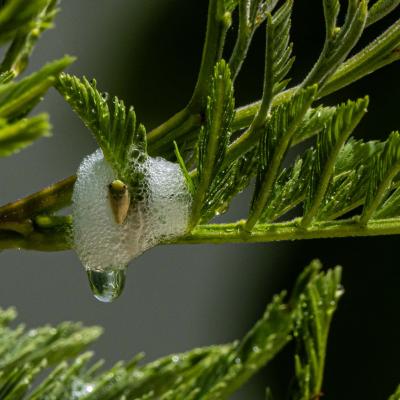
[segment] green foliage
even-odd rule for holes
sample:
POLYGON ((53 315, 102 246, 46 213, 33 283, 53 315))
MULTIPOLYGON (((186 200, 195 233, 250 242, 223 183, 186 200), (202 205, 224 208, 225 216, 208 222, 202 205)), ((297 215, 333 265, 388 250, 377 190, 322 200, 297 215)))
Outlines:
POLYGON ((8 156, 21 150, 31 144, 37 139, 43 136, 49 136, 50 125, 46 114, 42 114, 29 119, 22 119, 16 122, 9 123, 4 119, 0 119, 0 157, 8 156))
POLYGON ((201 217, 203 205, 212 200, 208 192, 209 188, 216 184, 213 181, 222 179, 218 174, 221 170, 225 157, 230 138, 230 125, 233 119, 234 111, 233 88, 229 68, 225 61, 223 59, 216 65, 210 87, 210 94, 208 98, 204 124, 200 130, 198 144, 198 160, 196 186, 193 204, 192 223, 196 224, 201 217))
MULTIPOLYGON (((116 97, 111 101, 97 89, 96 82, 60 73, 71 63, 72 58, 65 57, 18 81, 13 79, 23 71, 34 46, 41 33, 51 26, 57 11, 55 0, 8 0, 0 5, 0 43, 10 43, 0 67, 0 156, 8 155, 21 149, 39 137, 48 135, 50 127, 46 116, 26 117, 53 84, 93 133, 107 160, 121 179, 128 183, 132 192, 142 176, 131 169, 129 161, 136 154, 142 162, 149 155, 166 157, 179 163, 193 198, 190 232, 176 241, 245 242, 299 238, 400 233, 400 136, 395 131, 386 140, 366 142, 350 138, 367 108, 368 98, 337 105, 324 105, 324 97, 399 59, 400 21, 396 22, 361 51, 353 52, 365 28, 399 8, 399 0, 378 0, 368 7, 368 0, 348 0, 346 11, 339 0, 322 0, 326 31, 325 43, 315 64, 300 85, 290 87, 290 70, 294 62, 290 35, 293 0, 210 0, 204 49, 198 77, 192 96, 186 107, 147 135, 143 125, 137 124, 135 112, 116 97), (235 109, 234 93, 236 81, 256 30, 264 24, 266 29, 264 78, 261 101, 235 109), (254 177, 256 182, 249 214, 245 220, 226 224, 204 225, 216 215, 227 210, 234 196, 250 187, 254 177), (225 44, 228 30, 237 22, 233 49, 225 44), (303 141, 302 149, 290 149, 303 141)), ((170 356, 146 365, 138 365, 140 356, 127 363, 119 363, 108 371, 101 371, 99 363, 89 366, 90 352, 77 356, 100 332, 98 328, 85 329, 76 324, 66 323, 54 328, 46 327, 27 332, 22 327, 8 328, 15 312, 9 310, 0 313, 0 399, 164 399, 225 399, 271 360, 294 335, 296 340, 294 400, 318 399, 321 394, 328 334, 333 312, 342 293, 339 268, 323 273, 315 261, 300 277, 289 300, 282 294, 275 297, 260 320, 241 341, 170 356), (54 368, 47 377, 30 392, 30 386, 48 365, 54 368)), ((53 186, 19 201, 0 208, 0 249, 11 247, 56 250, 69 248, 70 216, 44 215, 70 204, 73 176, 53 186)), ((390 400, 399 398, 398 390, 390 400)))
POLYGON ((9 2, 8 5, 14 5, 19 16, 29 11, 30 7, 33 12, 37 6, 37 11, 32 14, 31 21, 23 26, 15 32, 13 40, 0 67, 0 72, 8 71, 12 71, 14 75, 20 74, 27 66, 29 57, 32 52, 37 41, 40 37, 42 33, 48 29, 53 27, 53 21, 57 13, 57 0, 48 0, 44 1, 31 1, 27 8, 26 2, 20 1, 9 2), (18 10, 22 4, 24 9, 18 10))
POLYGON ((259 165, 255 189, 248 221, 246 228, 251 229, 260 217, 267 204, 274 186, 276 179, 287 151, 290 146, 293 136, 303 119, 313 100, 317 90, 316 85, 300 91, 287 102, 277 107, 273 112, 271 117, 266 123, 259 147, 260 151, 259 156, 259 165))
POLYGON ((308 86, 317 82, 322 89, 324 83, 327 81, 344 60, 358 41, 364 29, 368 13, 368 0, 349 0, 346 16, 342 26, 338 26, 338 19, 340 8, 340 4, 339 0, 323 0, 324 11, 326 30, 326 39, 320 56, 313 68, 303 82, 303 86, 308 86))
POLYGON ((392 181, 400 170, 400 134, 397 132, 393 132, 389 137, 382 149, 376 153, 374 157, 371 176, 361 219, 361 223, 366 224, 373 215, 391 188, 392 181))
POLYGON ((371 7, 369 11, 367 21, 367 25, 370 25, 378 21, 394 10, 400 3, 400 0, 377 0, 371 7))
POLYGON ((49 88, 54 85, 57 76, 62 71, 74 60, 70 57, 66 57, 48 64, 38 71, 33 73, 19 81, 14 80, 26 67, 35 44, 37 40, 43 32, 52 26, 52 22, 57 11, 56 6, 57 0, 35 0, 27 2, 23 0, 9 0, 0 7, 0 45, 10 44, 0 65, 0 157, 8 156, 30 145, 37 139, 50 134, 50 126, 47 115, 43 114, 30 118, 25 117, 42 98, 49 88))
POLYGON ((179 150, 178 146, 175 141, 174 143, 175 149, 175 155, 178 162, 180 166, 182 172, 185 178, 186 184, 190 194, 194 195, 195 191, 195 188, 194 183, 181 154, 179 150))
POLYGON ((400 384, 397 388, 397 390, 390 396, 388 400, 399 400, 400 398, 400 384))
POLYGON ((269 48, 271 54, 269 56, 267 51, 266 69, 270 65, 271 73, 271 87, 273 95, 275 95, 285 89, 290 80, 285 78, 289 72, 295 60, 292 56, 293 43, 290 43, 291 16, 293 4, 293 0, 286 0, 280 8, 269 18, 267 26, 267 48, 269 48))
MULTIPOLYGON (((333 220, 344 217, 365 204, 362 214, 346 221, 347 226, 364 226, 372 219, 400 218, 396 176, 392 160, 383 161, 382 149, 389 146, 393 155, 397 150, 397 141, 369 142, 348 140, 366 109, 367 99, 340 105, 328 106, 321 104, 323 97, 399 58, 400 25, 398 20, 362 50, 348 58, 366 27, 398 8, 399 0, 378 0, 368 7, 366 1, 349 0, 345 11, 340 1, 322 0, 326 30, 325 42, 318 60, 300 85, 286 89, 290 81, 289 73, 294 61, 290 36, 293 1, 257 0, 210 0, 203 56, 196 85, 189 104, 169 120, 146 135, 144 127, 137 124, 134 111, 117 98, 110 102, 96 89, 96 82, 62 74, 56 87, 93 133, 108 161, 121 179, 129 183, 132 193, 141 176, 128 166, 132 151, 146 154, 147 148, 152 156, 160 155, 179 162, 193 199, 190 229, 194 232, 197 226, 226 211, 234 197, 249 186, 255 177, 256 183, 249 214, 246 220, 235 225, 236 239, 251 240, 254 232, 264 226, 266 231, 273 229, 277 219, 284 219, 288 212, 295 210, 298 218, 288 221, 304 229, 304 238, 308 229, 322 229, 333 220), (234 85, 255 32, 263 24, 266 29, 265 70, 261 102, 234 109, 234 85), (236 20, 238 24, 235 43, 230 54, 225 45, 226 34, 236 20), (295 152, 294 162, 287 159, 291 147, 308 139, 304 153, 295 152), (228 64, 222 58, 222 54, 230 60, 228 64)), ((8 93, 38 77, 44 90, 54 82, 55 77, 66 65, 62 65, 46 81, 44 70, 18 83, 10 82, 0 86, 0 117, 14 118, 24 116, 39 98, 25 94, 22 99, 13 94, 15 102, 6 97, 2 105, 2 90, 8 93)), ((39 7, 24 31, 43 30, 51 22, 56 10, 54 0, 39 7)), ((10 72, 5 72, 0 77, 5 83, 11 78, 10 72)), ((28 92, 39 90, 35 85, 28 92)))
POLYGON ((38 17, 39 19, 41 14, 49 5, 49 0, 33 0, 28 3, 23 0, 12 0, 14 1, 9 1, 0 9, 0 43, 4 43, 13 39, 17 35, 23 32, 27 33, 36 26, 38 17))
POLYGON ((367 191, 371 172, 373 169, 373 155, 382 148, 383 143, 374 141, 370 142, 356 141, 351 138, 341 150, 336 161, 334 171, 334 175, 329 186, 319 209, 317 219, 321 220, 334 219, 350 211, 358 206, 364 201, 367 191))
MULTIPOLYGON (((319 272, 321 266, 319 262, 314 261, 309 267, 312 278, 305 291, 300 296, 300 311, 295 330, 295 335, 297 347, 295 358, 296 386, 294 390, 293 400, 301 400, 318 399, 322 394, 321 390, 322 386, 328 336, 330 325, 339 300, 343 293, 341 283, 341 268, 339 267, 328 271, 325 275, 319 272)), ((310 274, 307 270, 302 274, 310 274)))
POLYGON ((303 227, 311 223, 319 208, 331 181, 334 172, 335 162, 342 147, 365 113, 368 102, 368 98, 361 99, 356 102, 349 102, 338 107, 324 130, 318 137, 316 148, 316 157, 314 158, 313 169, 311 176, 311 180, 305 202, 305 213, 302 221, 303 227))
MULTIPOLYGON (((294 333, 298 340, 303 338, 317 347, 326 339, 330 321, 336 305, 332 305, 333 298, 337 302, 341 271, 337 269, 323 273, 319 272, 320 264, 314 261, 299 278, 288 304, 284 292, 274 297, 264 314, 242 340, 222 345, 196 349, 180 354, 175 354, 144 365, 137 365, 144 356, 140 354, 128 362, 119 362, 109 370, 101 370, 102 361, 90 365, 92 353, 88 352, 80 353, 102 333, 98 327, 84 328, 80 324, 65 322, 56 327, 47 326, 27 331, 22 325, 12 329, 9 325, 17 315, 14 309, 0 310, 0 397, 5 400, 71 399, 75 400, 156 399, 168 400, 175 399, 225 399, 240 387, 261 368, 274 358, 279 351, 292 339, 294 333), (307 313, 317 306, 318 320, 312 321, 307 313), (39 377, 46 370, 46 378, 39 377)), ((324 353, 319 353, 321 364, 324 353)))
POLYGON ((136 114, 131 106, 128 110, 123 101, 114 96, 111 106, 108 100, 108 95, 98 91, 95 79, 90 82, 85 78, 81 80, 74 76, 64 74, 60 76, 57 86, 58 91, 60 92, 89 129, 91 130, 103 152, 105 158, 111 165, 122 180, 134 187, 140 178, 137 174, 132 173, 128 164, 134 155, 135 150, 143 163, 147 149, 145 126, 136 123, 136 114))
POLYGON ((65 69, 74 59, 70 57, 65 57, 57 61, 48 64, 38 71, 17 82, 8 82, 0 87, 0 117, 12 120, 26 116, 39 101, 51 86, 53 86, 59 73, 65 69))
POLYGON ((321 92, 322 97, 348 85, 358 79, 400 59, 399 45, 400 35, 400 20, 398 20, 383 33, 363 49, 338 67, 334 73, 328 80, 321 92))
POLYGON ((230 135, 229 127, 233 117, 234 106, 233 99, 233 91, 229 68, 223 60, 216 65, 211 85, 210 95, 208 99, 205 119, 206 121, 201 130, 199 138, 198 173, 198 182, 206 181, 207 185, 210 184, 218 172, 223 162, 230 135))
POLYGON ((319 106, 317 107, 308 109, 306 114, 301 124, 295 134, 293 138, 293 144, 297 144, 314 136, 323 130, 325 126, 329 121, 332 117, 337 107, 329 107, 319 106))
POLYGON ((308 149, 302 156, 297 158, 292 167, 284 168, 275 182, 274 190, 272 192, 269 202, 266 206, 260 219, 261 223, 269 221, 273 221, 286 213, 295 207, 303 201, 307 190, 312 171, 313 161, 315 157, 315 149, 308 149))
POLYGON ((251 181, 258 164, 258 154, 257 147, 229 165, 229 167, 223 168, 218 175, 211 186, 208 193, 209 201, 203 206, 203 212, 202 221, 206 222, 215 216, 226 212, 232 199, 239 193, 246 189, 251 181))

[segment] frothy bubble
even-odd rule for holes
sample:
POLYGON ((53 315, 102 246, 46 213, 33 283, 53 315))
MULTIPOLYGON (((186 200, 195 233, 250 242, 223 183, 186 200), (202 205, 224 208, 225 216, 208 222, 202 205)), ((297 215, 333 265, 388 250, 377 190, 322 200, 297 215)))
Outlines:
POLYGON ((133 171, 142 173, 144 177, 140 186, 135 189, 126 219, 123 224, 117 224, 109 201, 108 185, 118 178, 104 158, 101 149, 83 159, 79 168, 73 194, 73 225, 74 247, 89 276, 97 276, 91 282, 91 286, 97 298, 103 298, 104 294, 110 301, 119 296, 110 294, 110 285, 102 285, 108 280, 100 278, 102 272, 106 278, 110 271, 124 270, 130 261, 148 249, 163 241, 183 235, 187 230, 190 212, 191 197, 187 189, 184 177, 178 165, 161 158, 146 157, 135 149, 131 151, 132 157, 128 166, 133 171), (102 287, 106 287, 107 293, 101 293, 102 288, 92 282, 100 282, 102 287))

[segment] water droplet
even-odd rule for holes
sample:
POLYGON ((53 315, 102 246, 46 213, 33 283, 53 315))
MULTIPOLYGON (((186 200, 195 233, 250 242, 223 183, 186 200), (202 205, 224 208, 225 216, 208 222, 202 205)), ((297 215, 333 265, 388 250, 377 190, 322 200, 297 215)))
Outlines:
POLYGON ((259 353, 260 352, 260 348, 257 346, 253 346, 252 351, 255 353, 259 353))
POLYGON ((87 270, 87 273, 90 287, 95 298, 102 302, 111 302, 120 296, 123 290, 125 282, 126 273, 124 268, 110 268, 102 271, 91 269, 87 270))
POLYGON ((341 297, 344 293, 344 287, 341 285, 340 284, 335 292, 335 298, 337 299, 341 297))
POLYGON ((73 382, 72 387, 72 398, 73 400, 77 399, 76 400, 80 399, 93 392, 94 388, 93 384, 89 383, 86 383, 79 379, 78 379, 73 382))

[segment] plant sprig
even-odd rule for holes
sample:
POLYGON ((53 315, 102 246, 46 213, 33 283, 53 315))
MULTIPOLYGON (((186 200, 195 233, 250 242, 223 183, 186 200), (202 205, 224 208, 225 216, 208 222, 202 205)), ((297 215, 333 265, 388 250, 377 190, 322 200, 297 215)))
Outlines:
MULTIPOLYGON (((190 232, 175 242, 252 242, 301 238, 400 233, 400 198, 397 180, 397 154, 399 144, 393 133, 387 141, 364 142, 350 137, 367 108, 367 99, 329 107, 321 104, 323 97, 398 59, 399 55, 399 21, 395 23, 362 50, 348 58, 366 27, 383 18, 399 6, 396 0, 377 1, 368 9, 366 1, 349 0, 343 23, 337 22, 342 3, 323 0, 326 31, 325 45, 316 64, 300 85, 285 89, 289 82, 288 74, 294 61, 290 36, 292 1, 243 0, 222 2, 211 0, 201 66, 193 95, 185 108, 146 136, 143 126, 137 124, 135 113, 116 98, 112 105, 100 95, 95 82, 66 75, 59 77, 57 88, 94 134, 107 160, 125 181, 135 180, 133 172, 126 169, 128 151, 133 145, 152 155, 163 155, 179 162, 194 198, 190 232), (234 86, 255 31, 264 25, 266 32, 265 70, 261 102, 234 109, 234 86), (256 185, 248 217, 243 221, 206 225, 214 216, 226 211, 235 195, 247 188, 256 176, 256 185), (232 26, 232 16, 237 11, 238 27, 235 44, 230 55, 225 46, 226 33, 232 26), (289 164, 286 155, 290 148, 306 140, 310 141, 307 149, 289 164), (286 214, 298 210, 296 215, 287 219, 286 214), (355 212, 362 205, 362 212, 355 212)), ((63 234, 69 230, 69 220, 62 226, 57 222, 57 239, 46 244, 54 229, 52 225, 45 227, 35 222, 37 217, 64 207, 70 200, 74 176, 65 181, 13 204, 0 207, 0 225, 2 246, 50 249, 64 249, 70 246, 63 234)), ((38 99, 24 85, 24 79, 19 84, 5 83, 0 88, 0 116, 11 118, 25 116, 38 99), (7 108, 3 109, 1 103, 1 91, 10 90, 21 88, 24 97, 17 97, 12 108, 7 98, 7 108)), ((54 2, 48 2, 29 24, 30 28, 44 25, 54 15, 54 2)), ((44 90, 54 83, 54 75, 45 80, 42 72, 39 77, 44 90)), ((66 66, 61 62, 59 72, 66 66)), ((10 79, 6 72, 4 82, 10 79)))
POLYGON ((271 361, 294 336, 316 344, 321 351, 320 359, 323 364, 323 346, 335 306, 331 302, 333 295, 336 302, 340 281, 340 272, 337 268, 322 274, 319 262, 315 261, 300 276, 290 297, 284 292, 274 296, 263 315, 240 341, 196 349, 183 353, 170 355, 146 364, 139 364, 145 355, 139 354, 127 362, 119 362, 110 369, 101 371, 103 360, 92 363, 93 353, 87 351, 87 347, 101 335, 102 331, 99 327, 86 328, 77 323, 65 322, 55 327, 47 326, 27 331, 22 325, 11 329, 10 324, 16 317, 15 309, 0 310, 0 397, 5 400, 40 400, 44 399, 105 400, 119 398, 161 400, 180 399, 205 400, 227 398, 246 382, 259 370, 271 361), (314 323, 306 315, 306 307, 317 306, 312 302, 322 300, 318 307, 322 331, 305 328, 314 323))
MULTIPOLYGON (((49 134, 50 124, 46 115, 28 116, 50 87, 54 85, 94 135, 106 159, 119 177, 134 187, 140 177, 127 166, 133 150, 138 150, 141 156, 163 156, 179 163, 193 199, 190 229, 187 234, 163 243, 251 243, 299 239, 400 234, 400 136, 395 131, 386 140, 368 142, 350 137, 366 111, 368 98, 331 106, 323 105, 324 97, 399 59, 400 27, 398 20, 362 50, 349 57, 366 27, 385 17, 399 6, 399 0, 377 0, 369 9, 367 0, 349 0, 342 24, 338 23, 342 1, 323 0, 326 34, 324 46, 315 65, 299 85, 290 87, 290 71, 294 61, 290 36, 293 0, 210 0, 205 41, 197 82, 188 105, 147 135, 143 125, 137 123, 135 112, 116 97, 111 102, 98 90, 96 82, 61 73, 73 60, 68 56, 20 80, 14 80, 25 68, 38 37, 51 25, 58 8, 56 0, 12 0, 0 6, 0 42, 10 44, 0 67, 0 156, 6 156, 22 149, 38 138, 49 134), (264 80, 260 85, 261 101, 234 109, 234 91, 240 90, 236 82, 256 30, 265 27, 265 55, 264 80), (243 190, 252 188, 253 177, 256 181, 248 216, 242 220, 229 223, 210 223, 215 216, 226 211, 234 197, 243 190), (225 44, 227 33, 237 20, 238 24, 232 52, 225 44), (294 160, 287 157, 288 151, 302 141, 304 149, 294 149, 294 160)), ((141 355, 101 373, 101 362, 90 366, 91 353, 81 353, 102 331, 98 328, 82 328, 79 324, 65 323, 55 328, 46 327, 27 332, 22 328, 11 329, 8 325, 15 316, 14 310, 0 311, 0 397, 5 400, 59 398, 94 400, 117 399, 219 399, 228 397, 265 365, 294 337, 297 345, 295 360, 296 383, 291 398, 295 400, 318 399, 321 395, 328 334, 333 314, 342 295, 340 267, 322 273, 319 262, 313 262, 299 278, 290 298, 284 292, 274 297, 263 316, 241 341, 199 349, 166 357, 140 366, 141 355), (32 383, 49 367, 53 368, 50 374, 32 390, 32 383)), ((14 248, 50 251, 71 249, 71 216, 53 214, 70 204, 75 177, 71 176, 30 196, 0 207, 0 250, 14 248)), ((400 398, 398 389, 389 400, 400 398)))

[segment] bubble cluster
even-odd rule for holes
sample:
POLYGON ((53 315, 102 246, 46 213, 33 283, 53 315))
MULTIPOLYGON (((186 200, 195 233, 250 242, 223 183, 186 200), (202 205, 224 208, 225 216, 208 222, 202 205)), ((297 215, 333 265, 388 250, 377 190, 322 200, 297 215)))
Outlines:
POLYGON ((148 157, 134 148, 131 152, 132 156, 127 166, 132 173, 141 178, 131 191, 131 201, 127 217, 123 224, 116 223, 110 203, 108 185, 118 177, 104 158, 101 149, 83 159, 79 168, 73 194, 73 225, 74 247, 89 276, 97 279, 89 281, 98 300, 111 301, 119 295, 122 289, 124 279, 115 279, 116 275, 122 276, 129 261, 162 241, 183 235, 187 230, 191 204, 191 198, 186 186, 185 179, 178 165, 161 158, 148 157))

